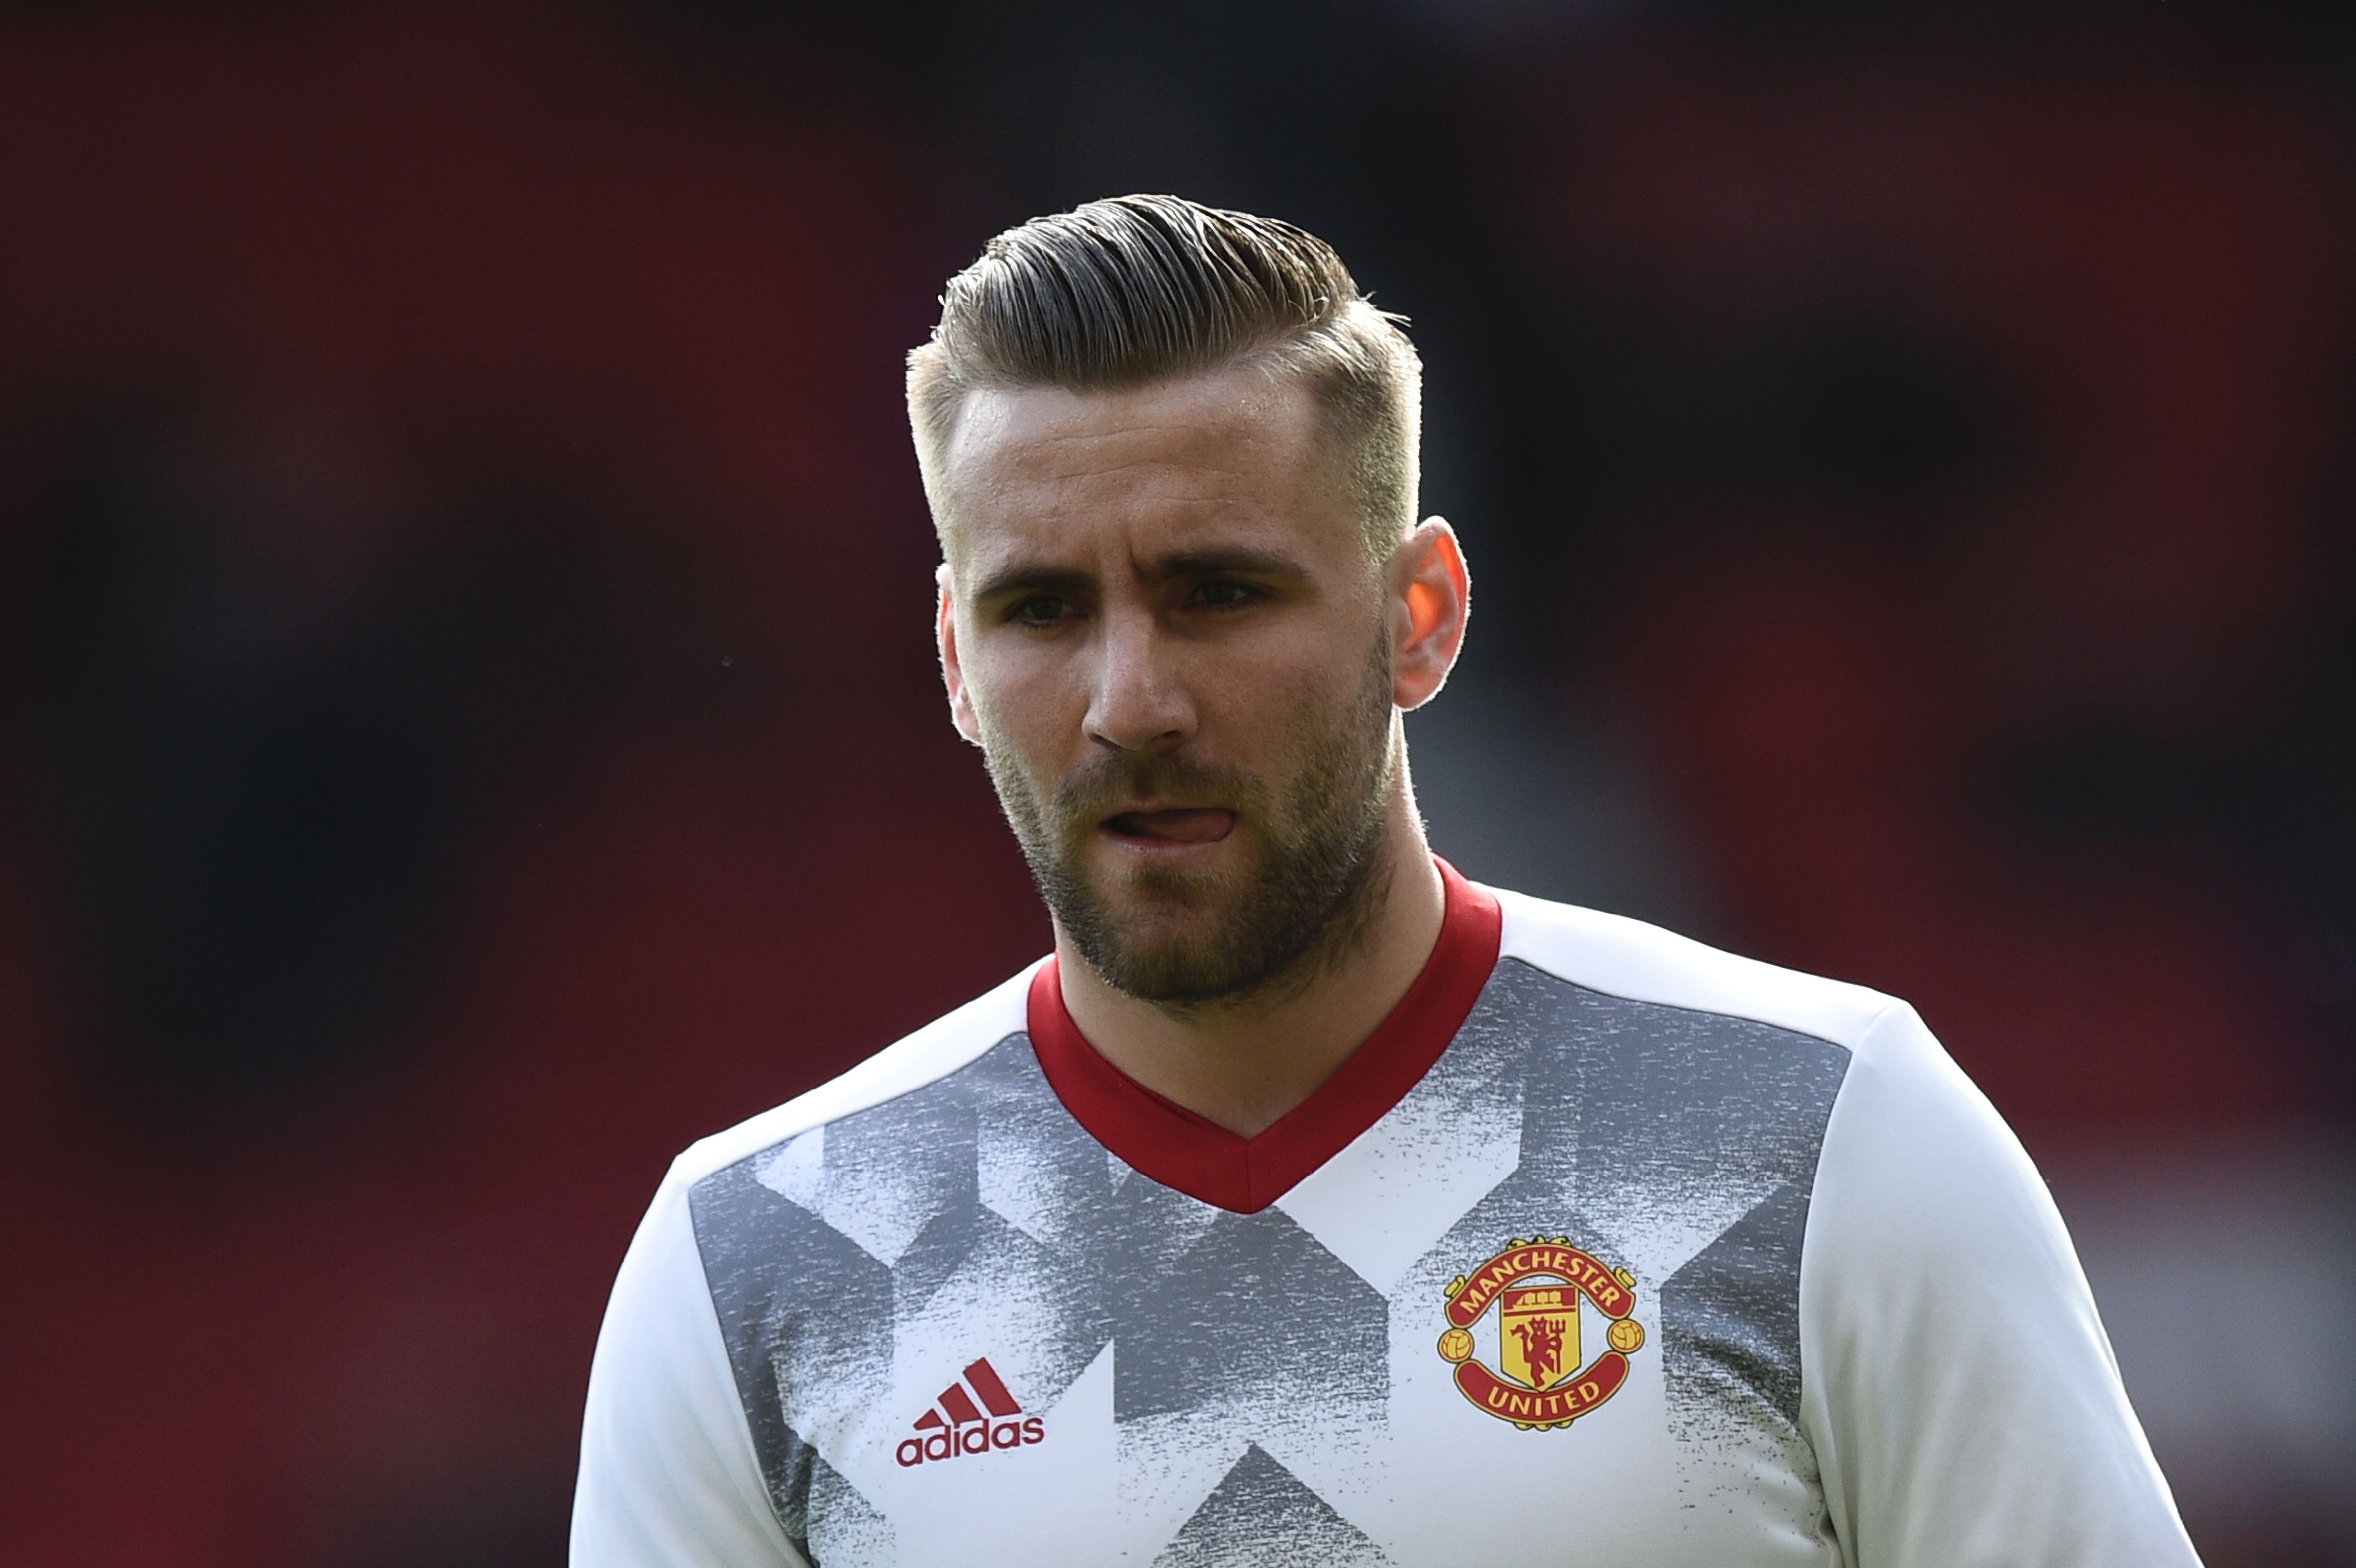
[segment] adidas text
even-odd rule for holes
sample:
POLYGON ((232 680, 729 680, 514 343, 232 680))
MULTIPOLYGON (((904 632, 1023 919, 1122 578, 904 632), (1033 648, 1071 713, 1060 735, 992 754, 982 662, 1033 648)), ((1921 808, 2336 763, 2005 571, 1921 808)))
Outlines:
POLYGON ((899 1465, 906 1468, 929 1460, 938 1461, 998 1449, 1005 1449, 1039 1443, 1044 1437, 1044 1424, 1041 1417, 1032 1416, 1020 1421, 978 1422, 969 1426, 935 1431, 921 1438, 910 1437, 899 1443, 894 1456, 899 1465))
POLYGON ((898 1444, 894 1456, 902 1467, 1038 1443, 1044 1437, 1043 1418, 1024 1415, 1020 1403, 984 1356, 967 1365, 959 1381, 944 1389, 934 1405, 915 1421, 912 1435, 898 1444))

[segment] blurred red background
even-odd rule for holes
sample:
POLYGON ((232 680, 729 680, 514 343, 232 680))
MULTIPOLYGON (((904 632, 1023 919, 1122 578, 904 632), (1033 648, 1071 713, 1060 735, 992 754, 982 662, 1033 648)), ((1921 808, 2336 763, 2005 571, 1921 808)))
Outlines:
POLYGON ((1913 998, 2054 1175, 2146 1416, 2211 1563, 2356 1563, 2342 1301, 2356 1277, 2346 1144, 2356 1002, 2356 585, 2349 552, 2351 32, 2334 19, 2254 8, 1813 7, 1776 23, 1704 5, 1400 5, 1346 18, 1312 0, 1121 15, 1042 1, 986 17, 918 0, 868 7, 700 5, 31 8, 0 15, 0 1224, 13 1265, 0 1302, 0 1557, 11 1563, 519 1563, 559 1560, 580 1399, 603 1295, 641 1206, 679 1147, 822 1080, 1033 956, 1046 930, 977 764, 944 724, 927 641, 932 552, 896 386, 942 278, 1007 222, 1109 191, 1158 187, 1294 218, 1336 241, 1383 304, 1411 313, 1430 366, 1429 503, 1465 531, 1482 608, 1467 667, 1412 733, 1436 842, 1475 876, 1635 913, 1913 998), (2249 1261, 2254 1296, 2229 1324, 2168 1261, 2194 1240, 2249 1261))

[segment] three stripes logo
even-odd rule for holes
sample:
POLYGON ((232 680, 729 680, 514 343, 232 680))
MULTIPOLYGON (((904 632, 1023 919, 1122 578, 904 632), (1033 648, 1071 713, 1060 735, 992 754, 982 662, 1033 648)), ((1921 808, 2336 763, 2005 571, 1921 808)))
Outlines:
POLYGON ((913 1424, 915 1435, 901 1441, 894 1453, 902 1467, 1038 1443, 1045 1436, 1041 1416, 1023 1416, 1021 1407, 985 1356, 966 1366, 960 1381, 950 1384, 913 1424))

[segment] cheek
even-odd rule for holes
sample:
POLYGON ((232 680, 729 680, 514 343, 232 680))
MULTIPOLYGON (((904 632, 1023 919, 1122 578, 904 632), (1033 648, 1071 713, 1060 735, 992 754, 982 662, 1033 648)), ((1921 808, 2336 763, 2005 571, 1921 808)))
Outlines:
MULTIPOLYGON (((1262 667, 1269 701, 1282 706, 1290 716, 1328 729, 1342 722, 1365 702, 1379 633, 1355 619, 1332 626, 1307 645, 1270 651, 1262 667)), ((1388 693, 1387 661, 1382 685, 1388 693)))
POLYGON ((1267 656, 1232 673, 1231 678, 1209 684, 1204 731, 1280 767, 1287 759, 1301 760, 1328 745, 1336 735, 1352 728, 1367 701, 1363 661, 1355 656, 1335 657, 1337 651, 1349 645, 1338 638, 1305 657, 1282 660, 1267 656))
POLYGON ((1049 650, 1018 646, 985 647, 978 658, 968 658, 964 667, 967 699, 985 733, 1018 747, 1025 755, 1053 750, 1061 732, 1077 733, 1086 699, 1085 690, 1072 678, 1067 661, 1051 657, 1049 650))

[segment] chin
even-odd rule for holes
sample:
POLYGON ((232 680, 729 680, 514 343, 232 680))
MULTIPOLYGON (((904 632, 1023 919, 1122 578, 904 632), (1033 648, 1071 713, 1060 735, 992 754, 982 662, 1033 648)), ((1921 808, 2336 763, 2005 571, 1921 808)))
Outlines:
POLYGON ((1208 890, 1158 890, 1129 889, 1117 891, 1101 901, 1105 927, 1124 951, 1153 964, 1218 941, 1228 925, 1224 901, 1204 896, 1208 890))
POLYGON ((1123 945, 1092 962, 1102 979, 1115 989, 1134 998, 1163 1007, 1186 1008, 1222 1001, 1250 988, 1251 976, 1237 976, 1231 965, 1222 963, 1216 950, 1198 941, 1169 940, 1123 945))
POLYGON ((1198 982, 1191 973, 1204 967, 1205 958, 1226 948, 1232 918, 1228 901, 1191 876, 1183 880, 1193 886, 1171 887, 1167 877, 1154 874, 1151 887, 1141 886, 1146 878, 1120 878, 1113 886, 1097 885, 1084 932, 1074 932, 1093 966, 1119 989, 1154 1000, 1164 991, 1191 992, 1198 982))
POLYGON ((1091 930, 1072 933, 1091 967, 1113 988, 1138 999, 1167 1007, 1190 1007, 1228 1000, 1255 991, 1300 955, 1289 946, 1253 941, 1247 922, 1239 922, 1238 900, 1196 884, 1193 898, 1159 897, 1132 889, 1098 902, 1091 930))

